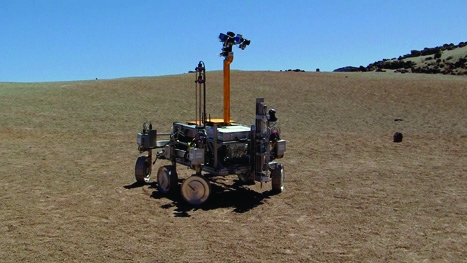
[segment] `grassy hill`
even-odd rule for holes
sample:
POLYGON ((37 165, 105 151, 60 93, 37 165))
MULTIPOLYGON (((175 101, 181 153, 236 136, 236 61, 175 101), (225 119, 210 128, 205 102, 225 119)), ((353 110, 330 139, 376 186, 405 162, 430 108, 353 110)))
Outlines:
POLYGON ((413 50, 408 54, 397 57, 399 58, 386 59, 372 63, 365 67, 345 67, 334 71, 340 72, 357 71, 367 72, 376 71, 380 72, 385 71, 391 71, 403 73, 418 73, 460 75, 467 75, 467 42, 462 42, 457 45, 449 44, 432 48, 425 48, 422 50, 413 50))
MULTIPOLYGON (((135 161, 138 156, 136 137, 144 121, 149 120, 159 132, 169 132, 172 122, 194 119, 194 74, 157 77, 50 83, 0 83, 0 256, 4 262, 239 262, 399 262, 403 261, 458 262, 466 260, 467 234, 467 153, 467 80, 463 77, 448 75, 359 73, 271 72, 252 72, 232 71, 231 115, 237 122, 249 125, 254 122, 255 98, 264 97, 267 104, 277 110, 283 139, 288 141, 284 160, 286 174, 285 193, 270 195, 271 184, 239 186, 235 177, 218 178, 213 184, 213 196, 203 207, 195 209, 186 205, 179 196, 166 197, 158 193, 155 181, 139 187, 133 186, 135 161), (397 130, 405 135, 402 143, 393 143, 392 136, 397 130)), ((207 72, 208 111, 213 117, 222 115, 222 72, 207 72)), ((182 179, 192 174, 190 170, 179 168, 182 179)), ((164 164, 158 160, 155 169, 164 164)))

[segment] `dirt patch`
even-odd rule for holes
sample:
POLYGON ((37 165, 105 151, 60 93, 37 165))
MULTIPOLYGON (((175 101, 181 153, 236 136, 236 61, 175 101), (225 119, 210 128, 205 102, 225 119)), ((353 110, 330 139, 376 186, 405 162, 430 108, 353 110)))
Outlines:
MULTIPOLYGON (((375 262, 465 261, 467 257, 467 167, 467 79, 462 77, 414 75, 343 73, 232 72, 232 117, 241 123, 253 123, 255 97, 264 97, 269 106, 277 110, 283 136, 288 142, 284 162, 286 175, 285 192, 273 196, 270 184, 241 186, 233 176, 217 178, 213 185, 214 193, 206 205, 195 209, 184 203, 180 196, 162 197, 153 181, 146 185, 134 185, 134 167, 137 156, 136 137, 140 124, 149 119, 160 132, 169 131, 172 122, 191 119, 195 109, 188 99, 191 92, 192 75, 100 81, 35 84, 0 84, 0 156, 0 177, 2 181, 0 195, 0 257, 6 262, 37 261, 100 262, 375 262), (402 143, 393 143, 393 135, 397 130, 405 135, 402 143)), ((222 72, 208 72, 209 106, 213 115, 221 115, 222 72)), ((182 167, 179 172, 182 178, 192 173, 182 167)))

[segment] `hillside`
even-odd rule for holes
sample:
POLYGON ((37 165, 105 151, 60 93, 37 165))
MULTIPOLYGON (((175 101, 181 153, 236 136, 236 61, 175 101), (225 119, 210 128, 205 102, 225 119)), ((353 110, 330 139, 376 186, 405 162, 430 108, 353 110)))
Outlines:
MULTIPOLYGON (((231 75, 231 116, 239 123, 249 125, 255 122, 255 99, 263 96, 269 108, 276 108, 282 139, 287 140, 287 150, 281 162, 285 164, 285 192, 275 195, 271 193, 271 184, 242 185, 235 176, 215 178, 212 182, 213 195, 203 207, 195 208, 187 205, 179 195, 165 196, 158 191, 154 173, 149 184, 135 185, 135 162, 140 154, 137 148, 136 136, 145 121, 150 120, 157 132, 169 132, 173 122, 191 120, 195 115, 195 75, 189 74, 158 77, 43 83, 0 83, 0 257, 2 262, 276 262, 464 262, 467 257, 467 93, 467 78, 448 75, 358 73, 302 72, 253 72, 233 71, 231 75), (402 143, 393 143, 393 135, 397 130, 404 135, 402 143)), ((213 117, 222 116, 222 72, 207 72, 207 111, 213 117)), ((184 167, 177 167, 180 178, 186 178, 194 172, 184 167)), ((154 170, 167 163, 157 159, 154 170)))
POLYGON ((432 48, 425 48, 422 50, 413 50, 408 54, 399 56, 398 58, 386 59, 372 63, 365 67, 364 66, 356 67, 345 67, 335 70, 335 72, 362 72, 375 71, 379 72, 386 71, 391 71, 403 73, 417 73, 438 74, 461 75, 467 75, 467 42, 462 42, 457 45, 449 44, 432 48))

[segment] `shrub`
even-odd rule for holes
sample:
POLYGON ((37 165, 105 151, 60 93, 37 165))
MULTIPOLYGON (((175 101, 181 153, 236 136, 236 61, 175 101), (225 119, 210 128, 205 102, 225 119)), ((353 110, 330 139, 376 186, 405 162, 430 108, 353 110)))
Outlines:
POLYGON ((411 50, 411 54, 413 57, 417 57, 421 55, 421 51, 415 50, 411 50))
POLYGON ((467 59, 465 58, 459 58, 459 60, 453 65, 457 68, 461 67, 464 68, 467 61, 467 59))
POLYGON ((447 48, 447 50, 452 50, 456 48, 458 46, 456 46, 452 43, 450 43, 447 48))
POLYGON ((403 67, 406 69, 411 68, 416 65, 416 63, 411 61, 406 61, 403 67))
POLYGON ((421 55, 425 56, 426 55, 432 55, 438 52, 441 48, 437 47, 438 48, 425 48, 421 51, 421 55))

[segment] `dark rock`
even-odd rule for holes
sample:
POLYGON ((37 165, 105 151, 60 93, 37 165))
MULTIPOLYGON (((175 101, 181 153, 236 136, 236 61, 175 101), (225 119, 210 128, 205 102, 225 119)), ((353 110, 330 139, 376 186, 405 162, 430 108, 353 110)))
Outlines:
POLYGON ((393 141, 397 143, 402 142, 403 137, 402 133, 398 132, 396 132, 393 136, 393 141))

